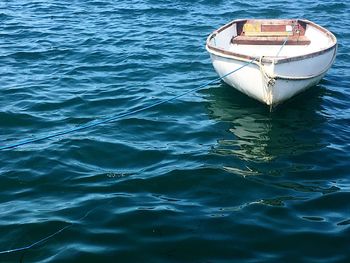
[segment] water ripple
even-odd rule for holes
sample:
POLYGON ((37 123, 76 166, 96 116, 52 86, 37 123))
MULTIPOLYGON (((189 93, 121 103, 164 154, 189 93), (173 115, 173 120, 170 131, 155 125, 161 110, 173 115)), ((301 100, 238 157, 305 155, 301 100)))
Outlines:
POLYGON ((30 245, 69 225, 73 225, 45 243, 26 252, 0 255, 0 262, 26 261, 37 262, 110 262, 116 259, 123 262, 181 262, 346 262, 350 259, 348 251, 350 224, 348 199, 350 190, 349 171, 349 67, 349 4, 333 0, 328 2, 252 1, 233 3, 223 1, 153 0, 114 1, 108 0, 68 1, 19 1, 0 1, 0 21, 2 25, 0 41, 1 84, 0 95, 0 145, 69 129, 158 102, 198 87, 216 77, 204 45, 208 34, 230 20, 247 17, 292 18, 296 16, 312 20, 330 29, 337 36, 339 45, 335 64, 319 85, 280 106, 275 112, 269 113, 265 106, 235 91, 223 83, 214 84, 196 93, 105 125, 2 152, 0 158, 1 187, 0 208, 0 251, 30 245))

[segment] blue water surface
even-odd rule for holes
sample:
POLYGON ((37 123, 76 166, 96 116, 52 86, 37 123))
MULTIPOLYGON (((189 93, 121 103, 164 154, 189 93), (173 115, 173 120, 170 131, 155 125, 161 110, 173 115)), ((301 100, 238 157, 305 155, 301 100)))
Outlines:
POLYGON ((156 0, 73 0, 25 0, 3 1, 0 5, 0 146, 68 130, 87 123, 134 110, 193 90, 217 77, 205 48, 206 37, 214 30, 233 19, 244 18, 307 18, 331 30, 338 39, 338 54, 334 65, 318 85, 280 106, 271 114, 266 106, 239 93, 220 81, 180 98, 107 124, 0 152, 0 251, 20 248, 28 249, 0 254, 0 262, 350 262, 350 73, 350 4, 345 1, 286 1, 156 0))

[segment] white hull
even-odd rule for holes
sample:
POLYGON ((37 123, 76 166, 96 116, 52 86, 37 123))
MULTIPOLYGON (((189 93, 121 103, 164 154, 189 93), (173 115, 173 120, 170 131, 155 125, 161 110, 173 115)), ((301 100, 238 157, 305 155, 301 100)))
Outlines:
MULTIPOLYGON (((310 87, 316 85, 323 77, 334 61, 336 53, 336 41, 328 35, 324 38, 325 43, 323 48, 300 46, 302 47, 284 47, 283 54, 277 57, 273 56, 280 47, 270 46, 258 47, 247 45, 241 47, 223 44, 221 46, 225 49, 221 53, 220 42, 224 43, 224 38, 231 38, 230 34, 235 33, 234 24, 232 24, 232 29, 227 26, 221 31, 222 38, 219 38, 221 32, 215 32, 214 36, 208 38, 207 47, 214 67, 219 76, 229 85, 247 95, 268 105, 272 106, 280 103, 288 99, 310 87), (230 74, 234 70, 244 66, 237 72, 230 74), (215 43, 214 49, 209 45, 215 43), (251 51, 251 56, 248 55, 251 51), (214 37, 216 38, 213 42, 214 37)), ((312 33, 317 37, 322 33, 310 31, 310 38, 313 37, 312 33)), ((316 40, 311 39, 311 43, 316 44, 316 40)))

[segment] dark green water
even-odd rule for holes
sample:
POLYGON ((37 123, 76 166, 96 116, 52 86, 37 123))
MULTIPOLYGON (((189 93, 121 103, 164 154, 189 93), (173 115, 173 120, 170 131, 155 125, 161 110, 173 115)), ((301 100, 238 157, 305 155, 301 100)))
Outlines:
POLYGON ((249 1, 245 2, 213 1, 114 1, 110 0, 68 1, 0 1, 0 146, 73 128, 97 119, 101 119, 167 99, 195 88, 217 77, 204 46, 208 34, 230 20, 249 17, 264 18, 307 18, 329 29, 337 36, 339 43, 336 62, 321 83, 270 113, 267 107, 235 91, 223 83, 218 83, 174 101, 114 122, 64 136, 0 152, 0 251, 28 246, 56 232, 52 237, 28 250, 0 254, 0 262, 328 262, 350 262, 350 143, 350 73, 350 5, 345 1, 249 1))

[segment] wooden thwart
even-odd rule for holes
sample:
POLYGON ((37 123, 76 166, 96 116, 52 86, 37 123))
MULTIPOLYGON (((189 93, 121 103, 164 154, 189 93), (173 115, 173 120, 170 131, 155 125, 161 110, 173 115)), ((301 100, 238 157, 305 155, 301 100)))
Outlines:
POLYGON ((291 32, 245 32, 245 36, 291 36, 294 34, 291 32))
POLYGON ((281 45, 286 41, 285 45, 308 45, 312 42, 305 36, 291 36, 287 37, 275 36, 254 36, 256 37, 250 36, 237 36, 232 38, 231 42, 234 44, 249 45, 281 45))

